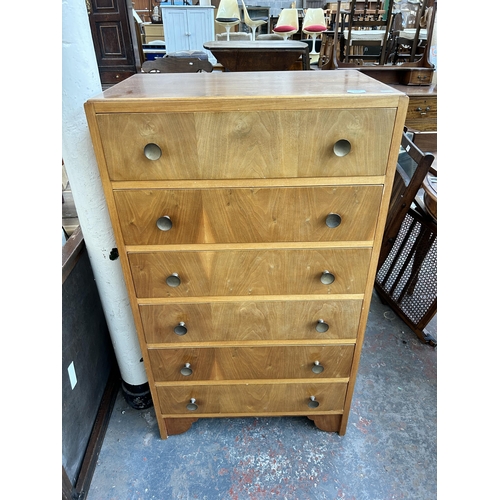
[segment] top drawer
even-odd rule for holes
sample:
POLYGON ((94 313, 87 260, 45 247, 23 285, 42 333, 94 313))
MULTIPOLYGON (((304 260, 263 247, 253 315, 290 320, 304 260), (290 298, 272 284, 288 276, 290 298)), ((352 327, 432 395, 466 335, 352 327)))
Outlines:
POLYGON ((282 110, 246 112, 194 113, 135 113, 99 114, 97 118, 109 176, 112 181, 137 180, 258 178, 315 177, 385 175, 396 111, 395 107, 362 109, 282 110))

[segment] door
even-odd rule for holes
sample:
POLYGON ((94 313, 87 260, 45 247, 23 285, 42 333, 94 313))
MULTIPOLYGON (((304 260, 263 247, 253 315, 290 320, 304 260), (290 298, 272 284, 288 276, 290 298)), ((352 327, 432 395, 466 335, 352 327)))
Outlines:
POLYGON ((86 0, 89 19, 96 56, 102 85, 116 84, 137 72, 136 56, 137 42, 135 35, 130 28, 127 0, 86 0))

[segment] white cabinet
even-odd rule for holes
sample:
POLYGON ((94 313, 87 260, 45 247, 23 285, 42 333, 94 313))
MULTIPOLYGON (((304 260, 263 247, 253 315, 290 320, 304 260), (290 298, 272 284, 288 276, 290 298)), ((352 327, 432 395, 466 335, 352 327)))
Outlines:
POLYGON ((182 6, 172 5, 161 3, 164 34, 167 53, 188 50, 200 50, 207 53, 211 63, 215 65, 216 61, 211 52, 204 49, 203 44, 206 42, 215 40, 214 17, 215 6, 182 6))

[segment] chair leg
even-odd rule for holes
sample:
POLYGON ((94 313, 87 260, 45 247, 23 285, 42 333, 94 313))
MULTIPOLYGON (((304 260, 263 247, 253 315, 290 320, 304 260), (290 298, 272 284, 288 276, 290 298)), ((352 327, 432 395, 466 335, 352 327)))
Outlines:
POLYGON ((252 28, 251 26, 252 34, 252 41, 255 41, 256 37, 256 28, 258 27, 254 26, 252 28))
POLYGON ((310 51, 310 55, 316 55, 319 53, 316 50, 316 46, 315 42, 316 42, 317 35, 311 35, 312 37, 312 50, 310 51))
POLYGON ((227 41, 230 41, 230 26, 226 25, 225 27, 226 33, 227 41))

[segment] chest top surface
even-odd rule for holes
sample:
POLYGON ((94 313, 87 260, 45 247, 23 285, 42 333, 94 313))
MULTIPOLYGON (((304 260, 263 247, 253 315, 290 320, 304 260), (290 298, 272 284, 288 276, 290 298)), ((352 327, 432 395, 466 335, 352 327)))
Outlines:
POLYGON ((96 112, 126 111, 131 112, 159 112, 176 108, 186 110, 192 107, 196 111, 230 108, 244 110, 246 106, 264 109, 279 109, 283 106, 289 109, 298 109, 312 107, 397 107, 401 99, 407 99, 404 93, 354 70, 332 71, 237 72, 222 72, 183 74, 136 74, 89 100, 94 106, 96 112))

